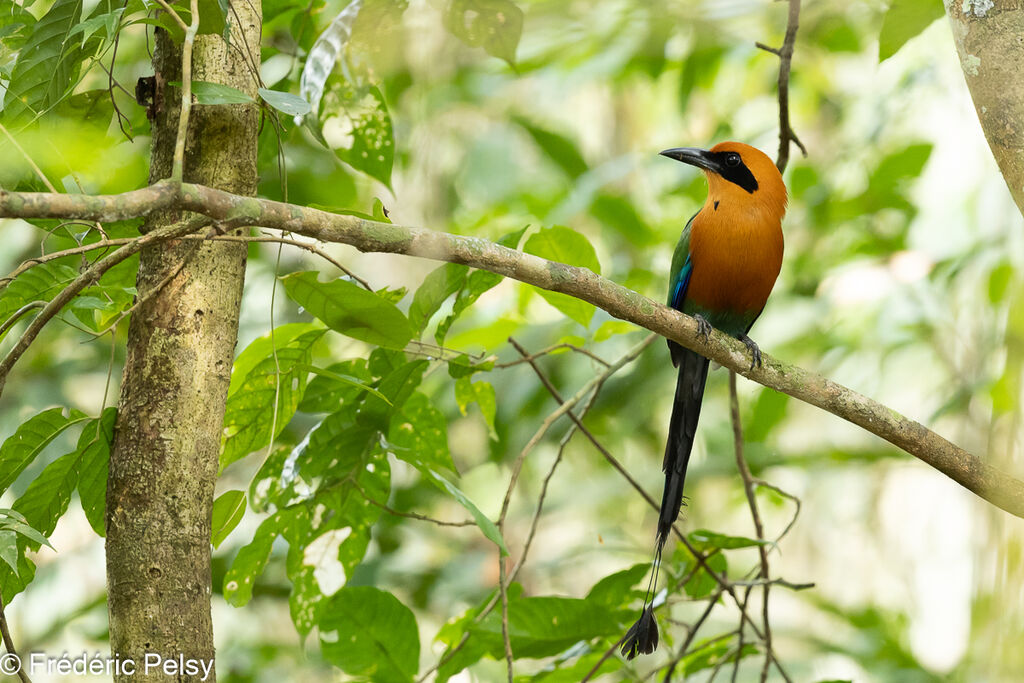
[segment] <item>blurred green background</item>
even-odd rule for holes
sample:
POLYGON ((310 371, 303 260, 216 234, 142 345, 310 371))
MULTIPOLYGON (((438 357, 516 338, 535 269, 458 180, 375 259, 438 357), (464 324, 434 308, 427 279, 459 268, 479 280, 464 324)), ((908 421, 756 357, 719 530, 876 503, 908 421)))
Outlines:
MULTIPOLYGON (((592 243, 603 275, 662 301, 674 241, 707 192, 702 175, 656 154, 663 148, 742 140, 776 156, 778 59, 753 43, 781 44, 787 4, 760 0, 517 1, 525 19, 513 65, 461 40, 445 27, 446 2, 375 3, 379 13, 357 25, 347 57, 382 93, 395 131, 392 187, 353 169, 288 119, 261 131, 261 195, 371 213, 378 198, 394 222, 495 239, 519 228, 572 227, 592 243)), ((1024 351, 1023 224, 990 155, 966 89, 948 24, 941 19, 880 64, 878 43, 885 3, 820 0, 802 10, 791 79, 792 122, 809 155, 794 154, 785 177, 791 192, 783 273, 752 335, 767 353, 816 371, 888 405, 1008 471, 1021 471, 1020 376, 1024 351)), ((996 510, 924 464, 831 415, 740 379, 746 454, 754 474, 800 498, 800 517, 770 556, 773 575, 816 587, 799 592, 774 588, 771 605, 775 650, 795 681, 1017 681, 1024 670, 1024 522, 996 510)), ((551 480, 530 557, 518 578, 526 594, 583 597, 601 577, 649 560, 656 515, 579 434, 551 480)), ((94 67, 46 124, 0 139, 0 186, 43 190, 29 157, 60 191, 98 193, 126 191, 146 183, 149 143, 145 112, 126 92, 114 91, 127 139, 106 95, 108 75, 94 67)), ((421 636, 421 672, 437 661, 444 647, 432 640, 444 623, 485 598, 499 577, 495 549, 474 529, 440 527, 384 514, 374 527, 369 552, 348 582, 386 587, 415 612, 421 636)), ((103 544, 74 504, 37 558, 37 578, 7 611, 19 648, 57 653, 104 650, 106 622, 103 544)), ((487 373, 498 397, 493 437, 476 406, 461 414, 445 372, 430 373, 422 388, 444 412, 461 487, 492 519, 499 513, 512 461, 556 405, 527 366, 517 365, 487 373)), ((116 401, 126 324, 115 342, 83 333, 70 313, 48 329, 11 375, 0 403, 0 437, 41 409, 64 404, 94 415, 116 401)), ((237 610, 214 595, 219 678, 224 682, 339 680, 312 637, 303 645, 289 619, 284 545, 279 542, 248 606, 237 610)), ((569 319, 530 288, 508 280, 488 292, 453 325, 447 348, 515 360, 509 334, 532 351, 568 341, 612 362, 646 334, 597 312, 587 326, 569 319)), ((675 374, 659 341, 607 383, 588 414, 587 426, 655 497, 675 374)), ((733 458, 726 371, 711 372, 681 522, 683 527, 751 537, 753 528, 733 458)), ((346 3, 267 1, 262 74, 267 87, 296 93, 304 54, 346 3)), ((302 251, 260 244, 250 248, 239 351, 275 324, 308 318, 278 290, 270 306, 276 275, 314 268, 337 276, 333 267, 302 251)), ((560 422, 527 459, 505 530, 514 557, 527 536, 537 498, 568 423, 560 422)), ((375 287, 416 289, 436 263, 333 246, 325 249, 375 287)), ((395 460, 391 506, 447 519, 464 519, 465 512, 395 460)), ((7 220, 0 262, 5 273, 32 255, 70 245, 62 233, 7 220)), ((112 73, 127 91, 150 70, 145 23, 123 28, 112 73)), ((571 395, 602 366, 583 354, 560 352, 541 361, 563 395, 571 395)), ((263 516, 250 511, 214 555, 215 590, 238 548, 248 542, 263 516)), ((759 496, 769 538, 776 537, 794 516, 793 502, 763 491, 759 496)), ((262 456, 252 456, 225 470, 217 490, 247 489, 262 456)), ((601 680, 640 680, 670 655, 665 646, 601 680)), ((74 439, 62 436, 1 501, 7 504, 74 439)), ((324 363, 365 355, 364 345, 337 337, 317 353, 324 363)), ((451 680, 504 681, 504 662, 484 659, 451 680)), ((736 629, 736 610, 726 603, 713 611, 700 639, 736 629)), ((671 617, 691 624, 706 603, 679 595, 671 617)), ((517 662, 523 680, 575 680, 542 674, 550 659, 517 662)), ((300 441, 313 420, 300 413, 277 442, 284 448, 300 441)), ((757 564, 755 549, 728 553, 735 577, 757 564)), ((5 38, 0 72, 10 74, 17 26, 5 38)), ((756 679, 761 657, 745 660, 738 680, 756 679)), ((677 646, 686 630, 662 618, 662 627, 677 646)), ((38 17, 49 7, 45 0, 27 8, 38 17)), ((97 57, 110 68, 109 45, 97 57)))

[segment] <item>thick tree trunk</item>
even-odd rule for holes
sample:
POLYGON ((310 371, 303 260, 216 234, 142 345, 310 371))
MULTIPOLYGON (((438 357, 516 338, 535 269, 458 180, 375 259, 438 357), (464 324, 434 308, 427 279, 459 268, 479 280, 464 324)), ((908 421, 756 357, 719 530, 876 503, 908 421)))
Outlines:
POLYGON ((1024 72, 1024 4, 1019 0, 944 0, 964 74, 987 140, 1004 178, 1019 209, 1024 215, 1024 80, 1021 76, 1024 72))
MULTIPOLYGON (((246 254, 245 244, 173 242, 142 251, 138 279, 139 307, 132 316, 107 492, 107 564, 111 650, 116 656, 136 663, 134 676, 120 675, 116 681, 165 680, 193 681, 205 678, 201 667, 195 674, 145 664, 182 657, 212 667, 214 655, 210 600, 211 594, 210 551, 211 515, 225 403, 236 340, 246 254)), ((256 105, 193 106, 185 155, 185 180, 247 194, 255 194, 258 111, 256 105)), ((259 0, 234 1, 228 14, 232 29, 230 47, 219 36, 200 35, 195 42, 192 79, 227 84, 256 96, 261 20, 259 0)), ((154 54, 157 94, 154 104, 151 181, 169 177, 180 110, 180 89, 165 84, 181 80, 181 49, 159 30, 154 54)), ((162 215, 150 220, 147 230, 189 218, 181 215, 162 215)))

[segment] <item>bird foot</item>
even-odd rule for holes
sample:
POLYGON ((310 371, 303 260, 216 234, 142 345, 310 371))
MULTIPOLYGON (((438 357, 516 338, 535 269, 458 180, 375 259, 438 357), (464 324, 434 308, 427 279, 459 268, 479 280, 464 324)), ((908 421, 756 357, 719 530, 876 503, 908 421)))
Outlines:
POLYGON ((751 371, 756 367, 762 367, 762 354, 757 344, 748 336, 744 334, 737 337, 744 344, 751 353, 752 357, 750 368, 751 371))
POLYGON ((697 323, 698 328, 697 330, 698 336, 702 336, 705 343, 709 341, 710 334, 712 330, 712 326, 701 314, 696 314, 694 317, 697 323))

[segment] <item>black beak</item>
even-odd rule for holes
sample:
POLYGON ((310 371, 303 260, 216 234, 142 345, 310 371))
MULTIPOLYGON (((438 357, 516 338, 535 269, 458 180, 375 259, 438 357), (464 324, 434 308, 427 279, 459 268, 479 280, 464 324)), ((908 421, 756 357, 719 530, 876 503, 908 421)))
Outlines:
POLYGON ((682 147, 680 148, 673 148, 662 151, 660 155, 706 170, 716 173, 722 172, 716 160, 711 157, 708 151, 697 148, 692 148, 682 147))

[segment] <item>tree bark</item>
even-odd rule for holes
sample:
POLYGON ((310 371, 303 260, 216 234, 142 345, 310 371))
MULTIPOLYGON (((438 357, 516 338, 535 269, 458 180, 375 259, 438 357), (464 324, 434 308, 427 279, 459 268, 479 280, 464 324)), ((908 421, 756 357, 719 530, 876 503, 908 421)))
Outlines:
POLYGON ((1024 79, 1020 78, 1024 70, 1024 3, 1020 0, 944 0, 965 78, 985 135, 1000 170, 1020 211, 1024 215, 1024 79))
MULTIPOLYGON (((145 665, 183 658, 213 668, 214 654, 211 610, 210 540, 212 507, 225 404, 236 340, 246 255, 245 244, 173 240, 142 250, 137 285, 140 304, 131 318, 107 492, 107 567, 111 653, 136 664, 135 675, 116 675, 117 682, 160 680, 199 681, 205 671, 191 672, 145 665)), ((184 178, 242 194, 255 195, 258 107, 253 104, 209 107, 193 105, 185 151, 184 178)), ((192 79, 226 84, 256 96, 261 24, 260 0, 232 3, 228 13, 231 26, 230 46, 216 35, 196 36, 192 79)), ((167 84, 181 80, 181 48, 159 29, 153 58, 157 93, 151 110, 153 134, 150 181, 170 176, 179 118, 181 89, 167 84)), ((190 214, 171 211, 149 216, 146 232, 189 219, 190 214)))

